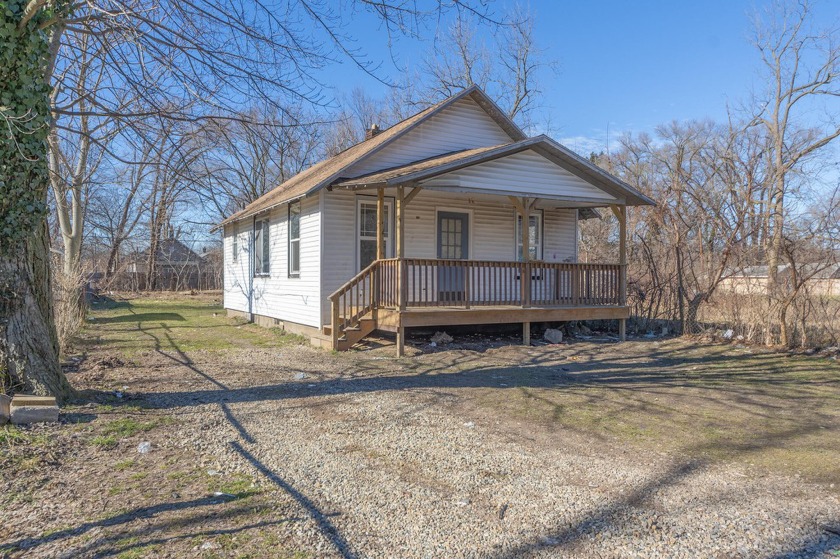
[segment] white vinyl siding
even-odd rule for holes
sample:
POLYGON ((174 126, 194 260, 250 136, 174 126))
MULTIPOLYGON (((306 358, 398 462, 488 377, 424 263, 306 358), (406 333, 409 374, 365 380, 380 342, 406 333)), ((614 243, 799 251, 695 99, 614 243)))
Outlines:
MULTIPOLYGON (((271 211, 267 216, 269 224, 269 257, 272 269, 281 271, 267 276, 250 277, 250 271, 253 264, 251 243, 245 242, 243 233, 239 235, 240 255, 238 262, 225 261, 225 287, 224 302, 225 308, 261 315, 277 319, 315 327, 320 327, 321 229, 321 215, 319 209, 319 196, 301 200, 300 227, 300 272, 298 278, 289 278, 285 271, 288 267, 288 205, 283 205, 271 211)), ((228 225, 225 229, 225 250, 232 250, 232 227, 228 225)), ((252 234, 249 222, 248 235, 252 234)))
MULTIPOLYGON (((484 260, 516 261, 517 255, 515 225, 517 221, 512 204, 502 197, 482 195, 466 196, 452 193, 427 191, 423 190, 406 207, 406 257, 421 258, 437 258, 437 211, 465 212, 470 214, 469 233, 469 259, 484 260)), ((323 257, 322 318, 324 325, 329 322, 330 312, 328 296, 358 272, 355 245, 358 241, 358 235, 348 233, 356 230, 356 194, 348 191, 324 191, 324 229, 325 241, 323 257)), ((549 262, 574 262, 576 255, 577 223, 575 209, 537 206, 543 216, 543 236, 542 259, 549 262)), ((388 189, 385 196, 394 196, 395 190, 388 189)))
POLYGON ((470 190, 508 192, 522 190, 518 185, 527 185, 527 191, 533 195, 549 195, 582 198, 608 202, 616 200, 610 195, 534 152, 529 150, 519 153, 445 174, 423 182, 423 186, 459 188, 466 192, 470 190))
POLYGON ((246 230, 234 224, 226 226, 224 230, 224 244, 225 258, 223 274, 224 298, 223 304, 225 308, 241 311, 248 312, 248 295, 252 278, 249 257, 251 232, 249 219, 249 226, 246 230), (232 255, 234 245, 238 245, 239 253, 236 260, 227 257, 228 253, 232 255))
POLYGON ((513 141, 485 111, 473 99, 465 98, 456 102, 433 117, 342 173, 343 176, 354 177, 380 170, 398 166, 446 153, 467 149, 505 144, 513 141))

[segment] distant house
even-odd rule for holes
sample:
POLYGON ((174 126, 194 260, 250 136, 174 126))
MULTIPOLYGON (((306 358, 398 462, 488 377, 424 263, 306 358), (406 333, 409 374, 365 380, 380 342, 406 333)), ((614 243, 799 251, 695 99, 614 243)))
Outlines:
MULTIPOLYGON (((747 295, 767 295, 767 283, 769 275, 769 267, 764 265, 746 267, 733 271, 721 280, 719 292, 747 295)), ((820 263, 809 263, 800 266, 797 270, 801 277, 807 277, 806 289, 812 295, 836 296, 840 297, 840 264, 827 265, 820 263)), ((777 279, 783 283, 792 281, 792 271, 789 264, 778 265, 777 279)))
POLYGON ((296 175, 224 221, 224 305, 230 314, 309 335, 314 343, 342 351, 375 330, 397 333, 397 353, 402 354, 405 327, 522 322, 524 342, 528 343, 531 323, 585 319, 618 319, 622 335, 629 312, 626 302, 626 207, 653 204, 649 198, 546 136, 527 137, 478 87, 471 87, 383 131, 373 126, 364 141, 296 175), (578 219, 593 215, 592 208, 611 208, 620 222, 620 256, 618 262, 578 264, 578 219))
POLYGON ((147 284, 149 260, 149 250, 142 252, 129 259, 124 269, 120 283, 127 283, 122 288, 141 290, 153 289, 158 290, 173 290, 206 289, 209 278, 203 278, 202 273, 207 274, 204 258, 176 238, 167 238, 160 241, 155 252, 155 272, 151 284, 147 284))

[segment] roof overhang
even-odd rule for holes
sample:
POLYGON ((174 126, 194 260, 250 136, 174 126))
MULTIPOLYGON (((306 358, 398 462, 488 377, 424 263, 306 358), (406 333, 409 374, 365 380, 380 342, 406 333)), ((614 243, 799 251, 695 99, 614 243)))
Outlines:
POLYGON ((401 186, 408 185, 440 190, 492 194, 506 196, 530 196, 567 202, 572 207, 595 207, 615 204, 636 206, 643 205, 654 205, 653 201, 622 181, 572 152, 546 136, 542 135, 509 144, 456 152, 353 178, 342 178, 332 183, 331 188, 363 189, 401 186), (521 189, 506 191, 494 190, 488 191, 472 188, 466 189, 454 182, 451 186, 426 186, 423 182, 458 170, 507 157, 527 150, 531 150, 607 194, 610 198, 571 196, 562 194, 530 193, 521 189))

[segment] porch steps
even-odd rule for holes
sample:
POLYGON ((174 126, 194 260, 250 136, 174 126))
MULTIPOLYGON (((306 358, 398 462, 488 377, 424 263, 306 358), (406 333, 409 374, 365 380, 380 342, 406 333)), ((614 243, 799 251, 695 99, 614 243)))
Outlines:
POLYGON ((347 351, 373 332, 376 328, 376 320, 369 316, 361 318, 354 326, 349 326, 343 330, 343 335, 338 340, 338 347, 333 348, 338 351, 347 351))

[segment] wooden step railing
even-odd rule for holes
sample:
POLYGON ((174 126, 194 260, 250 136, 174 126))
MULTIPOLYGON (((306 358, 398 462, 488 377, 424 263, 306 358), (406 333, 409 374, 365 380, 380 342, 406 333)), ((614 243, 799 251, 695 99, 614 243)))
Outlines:
POLYGON ((408 258, 377 260, 331 294, 332 328, 333 348, 347 330, 356 327, 366 315, 375 316, 376 309, 403 309, 411 307, 460 307, 467 308, 483 306, 625 306, 626 297, 624 282, 625 272, 619 264, 602 264, 453 260, 408 258))

